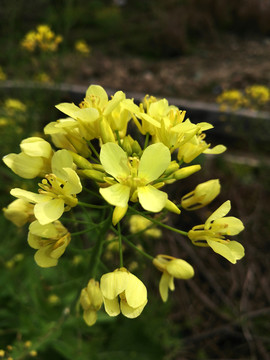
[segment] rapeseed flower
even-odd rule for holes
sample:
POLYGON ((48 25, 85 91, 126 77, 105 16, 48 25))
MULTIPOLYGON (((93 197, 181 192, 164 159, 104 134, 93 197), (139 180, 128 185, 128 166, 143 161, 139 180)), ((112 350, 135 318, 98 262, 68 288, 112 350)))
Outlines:
POLYGON ((105 310, 110 316, 117 316, 121 311, 123 315, 129 318, 135 318, 139 316, 147 303, 147 290, 144 284, 134 275, 124 268, 120 268, 112 272, 105 274, 101 277, 100 283, 100 287, 103 297, 104 302, 105 310))
POLYGON ((44 225, 42 225, 36 220, 30 224, 29 228, 28 239, 28 243, 32 248, 37 249, 34 258, 37 264, 41 267, 48 267, 57 266, 58 260, 63 254, 71 239, 70 234, 66 228, 58 221, 44 225))
POLYGON ((38 176, 43 177, 47 173, 51 172, 51 160, 53 155, 53 151, 50 144, 42 138, 38 137, 30 137, 25 139, 20 143, 21 153, 18 154, 12 153, 5 156, 3 158, 4 163, 16 174, 23 178, 28 179, 32 179, 38 176))
POLYGON ((168 290, 174 291, 175 288, 174 283, 174 278, 181 279, 191 279, 194 275, 194 269, 189 263, 182 259, 178 259, 174 257, 166 255, 158 255, 153 261, 153 265, 159 270, 163 273, 159 283, 159 291, 163 302, 166 302, 168 298, 168 290))
POLYGON ((17 227, 21 227, 27 223, 35 220, 34 213, 34 205, 22 199, 16 199, 7 206, 7 208, 3 208, 4 216, 9 220, 14 223, 17 227))
POLYGON ((214 252, 218 253, 232 263, 235 264, 237 260, 241 259, 244 255, 244 249, 242 245, 236 241, 231 241, 225 238, 226 235, 235 235, 241 232, 244 228, 242 221, 235 217, 223 217, 231 210, 231 205, 229 200, 221 205, 206 221, 205 224, 195 226, 188 232, 188 236, 194 245, 201 246, 208 246, 212 248, 214 252))
POLYGON ((129 200, 134 202, 139 201, 143 208, 148 211, 159 212, 165 207, 168 201, 168 197, 167 193, 161 191, 152 183, 162 175, 170 163, 171 158, 169 150, 165 145, 158 143, 148 146, 144 151, 140 159, 136 157, 128 157, 125 151, 118 145, 114 143, 108 143, 102 146, 100 154, 100 160, 103 167, 106 172, 114 178, 109 178, 110 186, 100 188, 100 193, 108 203, 122 209, 124 214, 127 209, 129 200))
POLYGON ((64 211, 68 211, 72 207, 76 206, 78 202, 76 195, 82 191, 82 186, 79 178, 75 171, 72 168, 73 164, 72 155, 66 150, 59 150, 53 155, 51 163, 52 173, 45 176, 45 177, 40 184, 39 194, 38 194, 18 188, 12 189, 10 193, 14 196, 35 204, 34 207, 34 214, 37 220, 43 225, 55 221, 60 218, 64 211))
POLYGON ((90 279, 88 283, 87 287, 83 288, 80 295, 80 303, 84 311, 83 313, 83 317, 87 325, 91 326, 95 324, 97 319, 97 312, 101 307, 103 303, 103 299, 101 291, 99 285, 99 283, 93 279, 90 279))

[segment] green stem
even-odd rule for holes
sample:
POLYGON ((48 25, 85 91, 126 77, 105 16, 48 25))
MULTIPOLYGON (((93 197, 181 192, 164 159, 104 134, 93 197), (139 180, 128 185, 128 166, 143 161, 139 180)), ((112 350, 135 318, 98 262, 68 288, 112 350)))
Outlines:
MULTIPOLYGON (((142 230, 137 233, 128 235, 129 236, 123 236, 122 234, 122 239, 131 247, 133 248, 141 254, 146 257, 152 261, 153 261, 154 257, 146 253, 142 250, 140 249, 130 241, 129 242, 128 237, 134 236, 139 234, 145 231, 146 230, 142 230)), ((111 230, 116 234, 118 234, 118 230, 117 232, 114 227, 111 227, 111 230)), ((115 241, 115 239, 112 239, 112 241, 115 241)))
POLYGON ((102 252, 103 245, 105 240, 105 235, 111 224, 111 212, 110 210, 110 215, 105 217, 105 220, 101 223, 104 224, 99 233, 99 237, 96 242, 93 248, 90 259, 89 267, 87 273, 88 278, 95 278, 97 270, 97 267, 99 263, 102 252))
POLYGON ((121 231, 120 222, 118 222, 117 227, 118 233, 119 249, 119 259, 120 267, 123 267, 123 257, 122 240, 122 236, 121 231))
POLYGON ((91 142, 92 141, 87 141, 87 143, 91 149, 93 153, 94 153, 98 160, 100 159, 100 157, 97 151, 91 142))
POLYGON ((147 131, 144 144, 144 151, 148 145, 149 141, 149 134, 147 131))
POLYGON ((126 238, 128 237, 122 236, 123 240, 131 247, 133 248, 141 254, 152 261, 155 260, 153 259, 155 258, 150 255, 146 253, 142 250, 140 249, 130 241, 126 238))
POLYGON ((95 209, 100 209, 107 208, 110 206, 106 205, 98 205, 90 204, 79 201, 78 200, 78 205, 85 207, 87 207, 95 209))
POLYGON ((188 232, 183 231, 170 226, 162 223, 162 222, 159 221, 150 217, 149 217, 143 213, 136 210, 130 206, 129 205, 129 209, 137 214, 138 214, 144 217, 154 223, 160 226, 172 231, 180 234, 186 236, 188 236, 188 232))
POLYGON ((103 198, 99 193, 88 189, 89 188, 83 187, 83 190, 94 196, 99 197, 97 198, 103 199, 103 198))
POLYGON ((118 143, 119 146, 122 147, 121 141, 120 137, 119 132, 118 130, 115 130, 116 135, 118 143))

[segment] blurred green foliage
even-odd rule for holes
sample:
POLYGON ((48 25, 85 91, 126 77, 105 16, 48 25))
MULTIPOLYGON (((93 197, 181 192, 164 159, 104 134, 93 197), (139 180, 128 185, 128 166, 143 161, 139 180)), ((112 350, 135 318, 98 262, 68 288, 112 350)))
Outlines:
POLYGON ((270 25, 269 21, 270 9, 269 2, 254 0, 225 1, 221 0, 149 0, 145 1, 127 0, 120 1, 104 0, 94 0, 86 2, 81 0, 49 0, 27 1, 3 0, 0 13, 1 49, 1 63, 5 64, 9 59, 3 57, 4 53, 14 56, 18 53, 17 45, 25 33, 42 23, 49 25, 55 31, 65 38, 63 49, 70 48, 72 43, 77 39, 82 37, 92 45, 110 53, 125 51, 142 55, 165 57, 177 55, 193 51, 197 41, 202 39, 209 40, 217 38, 220 32, 233 32, 240 35, 263 35, 268 36, 270 32, 270 25))

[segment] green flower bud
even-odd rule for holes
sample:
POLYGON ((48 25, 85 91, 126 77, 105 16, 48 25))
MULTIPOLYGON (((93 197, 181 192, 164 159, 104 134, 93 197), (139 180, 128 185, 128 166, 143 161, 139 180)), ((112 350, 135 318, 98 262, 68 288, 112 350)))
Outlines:
POLYGON ((174 172, 173 177, 177 180, 183 179, 187 177, 200 170, 201 168, 201 166, 199 165, 192 165, 180 169, 174 172))

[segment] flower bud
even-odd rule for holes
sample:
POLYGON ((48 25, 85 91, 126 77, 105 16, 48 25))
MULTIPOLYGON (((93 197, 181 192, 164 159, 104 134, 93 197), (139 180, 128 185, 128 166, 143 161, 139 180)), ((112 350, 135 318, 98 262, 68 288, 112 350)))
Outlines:
POLYGON ((183 179, 187 177, 200 170, 201 168, 201 166, 199 165, 192 165, 180 169, 174 172, 173 177, 177 180, 183 179))
POLYGON ((100 129, 101 137, 102 141, 104 144, 108 142, 115 142, 115 138, 112 130, 108 122, 103 118, 100 121, 100 129))
POLYGON ((81 292, 80 299, 80 303, 84 311, 83 316, 84 319, 87 325, 91 326, 95 324, 97 318, 97 314, 96 313, 100 308, 102 306, 103 300, 101 291, 99 287, 99 283, 94 280, 95 279, 91 279, 88 283, 87 287, 83 288, 81 292))
POLYGON ((73 161, 79 168, 84 169, 92 169, 93 167, 91 163, 86 159, 82 156, 78 154, 71 151, 68 152, 72 155, 73 161))
POLYGON ((125 152, 126 150, 126 152, 128 155, 129 156, 133 155, 132 154, 132 147, 131 143, 130 138, 131 137, 125 136, 122 143, 122 147, 125 152))
POLYGON ((180 210, 173 202, 168 199, 167 199, 165 207, 166 209, 177 214, 180 214, 181 211, 180 210))
POLYGON ((218 179, 214 179, 200 184, 191 192, 182 197, 181 202, 182 207, 187 210, 195 210, 207 205, 220 193, 220 189, 221 187, 218 179))
POLYGON ((171 162, 166 170, 165 169, 164 175, 165 177, 168 176, 174 172, 176 172, 179 168, 179 167, 178 163, 174 160, 175 161, 171 161, 171 162))
POLYGON ((97 170, 91 169, 84 169, 86 170, 82 170, 80 173, 85 175, 87 177, 98 182, 105 182, 104 179, 104 173, 97 170))

